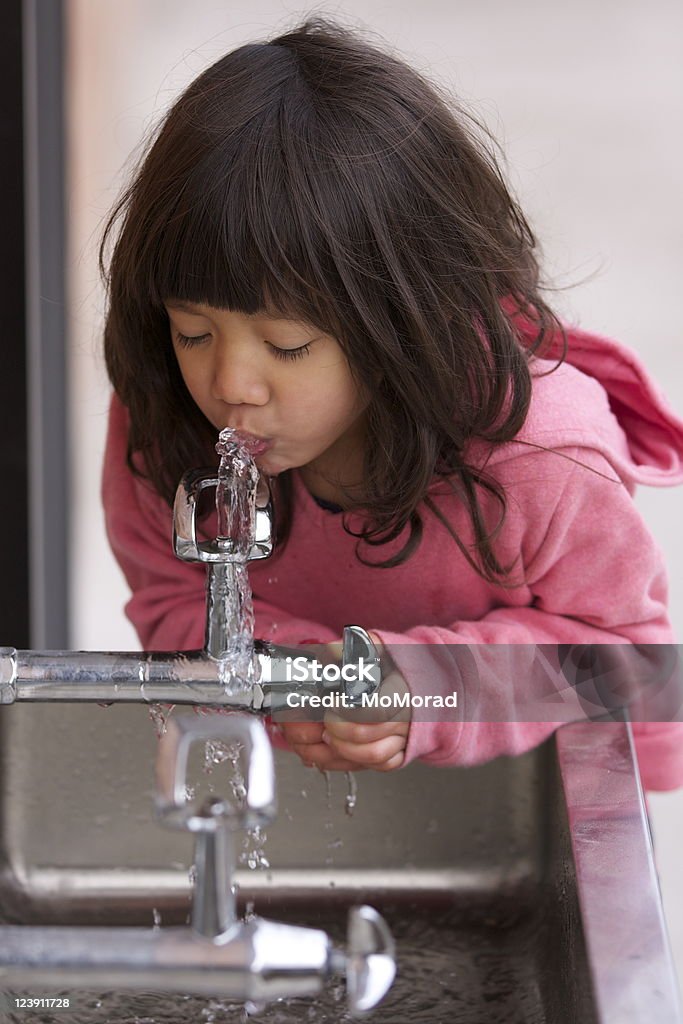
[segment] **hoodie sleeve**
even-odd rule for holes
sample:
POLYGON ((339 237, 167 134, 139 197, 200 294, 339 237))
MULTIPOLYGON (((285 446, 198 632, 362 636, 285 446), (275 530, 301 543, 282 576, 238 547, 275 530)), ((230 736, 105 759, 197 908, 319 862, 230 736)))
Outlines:
MULTIPOLYGON (((202 564, 181 562, 173 553, 171 516, 168 507, 146 481, 135 477, 126 463, 128 427, 126 411, 115 395, 111 404, 102 480, 102 495, 107 533, 112 550, 133 594, 124 609, 137 632, 143 649, 150 651, 199 649, 204 645, 206 568, 202 564)), ((317 643, 339 640, 338 636, 328 627, 305 619, 295 617, 265 601, 254 599, 256 634, 267 639, 276 622, 278 644, 297 644, 303 642, 302 638, 315 637, 317 643)))
MULTIPOLYGON (((562 705, 555 721, 553 702, 547 714, 539 714, 539 704, 548 693, 547 659, 539 658, 539 650, 559 650, 558 645, 670 645, 672 638, 666 610, 667 586, 662 557, 635 506, 630 493, 601 454, 584 446, 565 449, 548 474, 552 453, 540 452, 509 460, 498 476, 508 495, 510 522, 503 545, 505 556, 519 552, 527 585, 516 607, 514 589, 500 606, 476 621, 455 620, 448 628, 417 626, 400 635, 376 629, 413 694, 458 693, 458 712, 447 720, 432 713, 413 713, 404 765, 416 758, 439 765, 467 765, 483 762, 501 754, 518 754, 539 744, 563 722, 587 717, 574 688, 568 685, 556 700, 562 705)), ((676 762, 666 779, 656 772, 658 789, 683 784, 683 726, 670 722, 660 728, 676 762)), ((635 724, 634 733, 648 733, 653 752, 653 724, 635 724)))

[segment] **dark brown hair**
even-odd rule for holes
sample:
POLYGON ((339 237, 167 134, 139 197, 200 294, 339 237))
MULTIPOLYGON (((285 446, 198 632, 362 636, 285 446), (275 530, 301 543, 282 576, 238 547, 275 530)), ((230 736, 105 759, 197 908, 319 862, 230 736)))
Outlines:
MULTIPOLYGON (((442 520, 468 560, 486 580, 504 585, 512 566, 501 566, 492 547, 505 515, 506 497, 494 479, 466 461, 468 443, 477 438, 495 445, 513 439, 525 422, 531 395, 530 358, 563 328, 542 297, 535 236, 505 183, 491 138, 477 121, 400 60, 325 18, 315 17, 272 41, 241 46, 215 63, 188 87, 164 118, 132 180, 106 222, 99 262, 109 292, 104 351, 111 382, 130 414, 129 458, 168 502, 183 471, 211 459, 216 433, 186 391, 173 351, 164 300, 174 298, 252 314, 266 309, 313 325, 338 339, 356 379, 370 385, 363 497, 355 506, 365 513, 356 553, 365 562, 362 545, 381 546, 410 528, 398 555, 369 563, 383 568, 402 563, 415 551, 422 535, 421 503, 442 520), (469 511, 476 541, 472 555, 426 493, 436 477, 445 480, 469 511), (487 531, 478 496, 483 488, 501 507, 498 525, 487 531), (515 311, 534 323, 532 342, 524 341, 515 325, 515 311), (107 268, 106 252, 114 226, 122 221, 107 268)), ((285 472, 278 479, 281 541, 287 537, 291 515, 290 483, 285 472)))

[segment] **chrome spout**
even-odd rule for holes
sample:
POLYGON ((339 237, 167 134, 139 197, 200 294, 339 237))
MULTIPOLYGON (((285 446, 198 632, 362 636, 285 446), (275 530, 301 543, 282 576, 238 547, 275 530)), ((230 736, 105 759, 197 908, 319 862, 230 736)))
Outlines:
POLYGON ((185 474, 178 485, 173 509, 173 545, 176 556, 183 561, 206 563, 207 570, 205 649, 209 657, 221 660, 232 654, 232 640, 237 633, 241 608, 241 593, 236 571, 239 564, 268 557, 273 551, 274 513, 270 488, 265 477, 259 476, 257 486, 249 496, 254 506, 249 520, 254 534, 245 544, 246 551, 237 549, 234 544, 222 537, 202 541, 198 539, 197 510, 203 490, 218 488, 219 480, 215 471, 198 469, 185 474))
POLYGON ((234 832, 267 825, 276 815, 275 783, 272 748, 262 725, 251 716, 233 715, 223 719, 212 716, 203 720, 187 716, 170 719, 159 743, 156 766, 157 780, 156 812, 165 826, 191 832, 196 836, 195 855, 197 874, 192 913, 192 927, 199 934, 220 942, 236 924, 232 877, 235 865, 234 848, 234 832), (223 743, 238 744, 246 765, 244 795, 242 801, 212 796, 199 803, 187 798, 187 772, 190 749, 194 743, 218 740, 223 743))
MULTIPOLYGON (((306 659, 308 671, 294 683, 289 677, 288 667, 294 658, 306 657, 299 648, 288 648, 240 635, 242 583, 238 578, 239 563, 268 557, 273 550, 274 514, 269 484, 262 476, 249 493, 253 505, 248 520, 252 534, 237 548, 228 537, 200 540, 197 519, 198 503, 203 490, 219 486, 216 471, 198 469, 185 474, 178 487, 173 511, 173 543, 176 556, 185 561, 206 563, 207 571, 205 649, 153 653, 123 652, 18 651, 13 648, 0 648, 0 705, 23 701, 51 702, 140 703, 161 702, 177 704, 209 705, 266 713, 285 706, 288 692, 322 693, 333 689, 315 678, 313 661, 306 659)), ((374 692, 381 680, 379 657, 369 635, 359 626, 344 627, 342 666, 356 665, 360 657, 370 671, 370 678, 344 681, 343 690, 351 700, 360 700, 362 692, 374 692)))

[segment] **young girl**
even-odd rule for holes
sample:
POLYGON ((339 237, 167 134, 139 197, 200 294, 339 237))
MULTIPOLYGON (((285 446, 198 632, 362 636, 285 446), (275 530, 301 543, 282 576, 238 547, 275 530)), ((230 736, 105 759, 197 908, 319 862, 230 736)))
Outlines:
MULTIPOLYGON (((274 479, 279 545, 273 558, 250 565, 258 637, 285 644, 338 642, 345 623, 359 622, 391 656, 390 689, 418 691, 423 682, 411 656, 421 645, 487 645, 670 645, 663 560, 631 500, 635 483, 663 485, 682 481, 683 424, 669 412, 636 358, 614 342, 563 326, 543 298, 534 236, 475 125, 408 66, 318 17, 269 42, 242 46, 205 71, 173 105, 105 229, 100 262, 109 288, 104 350, 114 392, 104 469, 103 493, 110 541, 133 593, 126 610, 147 650, 201 648, 204 628, 204 567, 180 563, 171 552, 171 504, 177 483, 187 468, 214 463, 217 431, 229 425, 257 438, 257 466, 274 479)), ((284 737, 305 762, 326 769, 396 769, 416 758, 438 764, 469 764, 536 746, 557 724, 540 721, 410 721, 403 714, 366 724, 329 713, 323 722, 283 723, 284 737)), ((633 724, 642 777, 650 789, 683 785, 683 725, 666 722, 633 724)), ((523 697, 527 676, 513 671, 503 680, 480 678, 477 684, 492 702, 504 691, 523 697)))

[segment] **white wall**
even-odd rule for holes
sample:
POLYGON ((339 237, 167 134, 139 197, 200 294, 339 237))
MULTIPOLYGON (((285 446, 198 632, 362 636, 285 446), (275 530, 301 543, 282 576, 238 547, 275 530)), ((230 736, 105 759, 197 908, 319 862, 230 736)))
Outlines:
MULTIPOLYGON (((587 326, 621 339, 638 352, 666 390, 675 409, 683 410, 683 361, 678 299, 681 293, 681 178, 683 87, 681 52, 683 10, 675 0, 574 0, 570 5, 536 0, 424 0, 416 7, 414 0, 350 0, 317 8, 373 30, 396 47, 419 69, 455 88, 462 98, 476 104, 507 149, 511 178, 544 244, 549 264, 559 284, 591 278, 560 297, 559 308, 587 326)), ((135 635, 120 613, 127 593, 104 538, 98 493, 107 393, 100 353, 102 299, 96 275, 96 236, 120 186, 124 164, 156 117, 197 73, 227 50, 286 28, 308 9, 275 0, 69 0, 70 253, 71 431, 74 473, 72 643, 75 648, 123 648, 136 646, 135 635)), ((679 975, 683 976, 683 885, 678 872, 683 834, 683 792, 652 796, 658 864, 679 975)), ((641 493, 638 503, 667 556, 671 577, 671 608, 680 638, 683 634, 683 543, 679 526, 683 502, 680 490, 641 493)))

